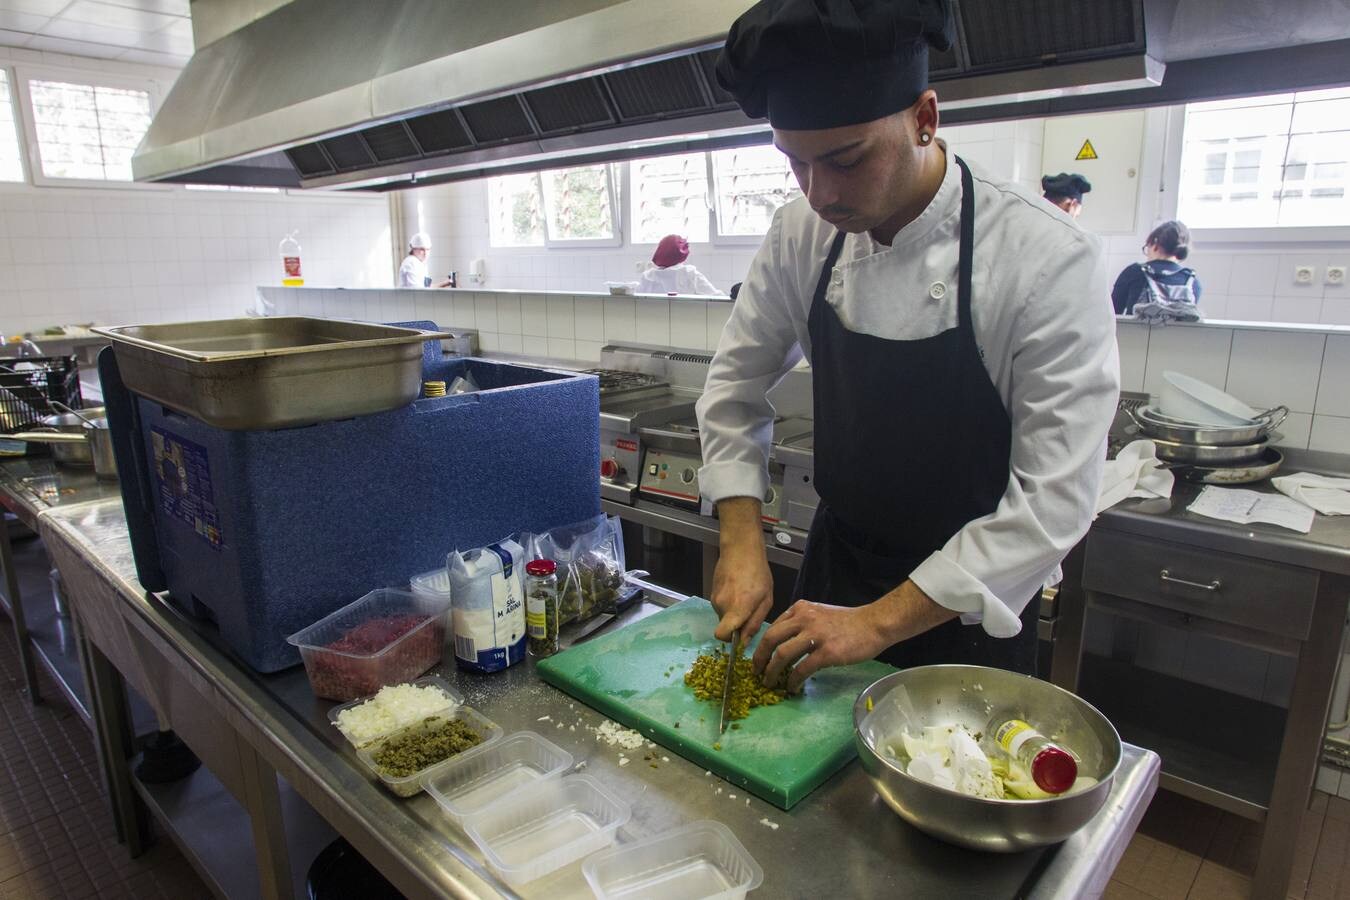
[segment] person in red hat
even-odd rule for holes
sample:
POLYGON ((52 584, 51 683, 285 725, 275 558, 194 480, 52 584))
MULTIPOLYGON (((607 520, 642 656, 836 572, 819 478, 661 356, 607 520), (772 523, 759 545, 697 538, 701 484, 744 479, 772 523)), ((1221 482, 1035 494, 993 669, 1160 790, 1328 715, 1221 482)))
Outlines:
POLYGON ((652 264, 641 275, 637 293, 668 294, 723 295, 708 279, 687 261, 690 250, 688 241, 680 235, 670 234, 661 239, 652 257, 652 264))

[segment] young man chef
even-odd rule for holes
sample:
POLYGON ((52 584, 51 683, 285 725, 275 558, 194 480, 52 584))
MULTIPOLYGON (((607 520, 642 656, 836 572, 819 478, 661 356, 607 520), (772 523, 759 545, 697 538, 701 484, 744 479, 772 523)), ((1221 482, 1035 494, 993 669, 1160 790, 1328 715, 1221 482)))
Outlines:
POLYGON ((721 618, 715 636, 753 635, 772 609, 772 586, 760 521, 773 409, 765 393, 805 355, 814 373, 815 487, 820 498, 791 605, 767 630, 754 659, 770 684, 789 668, 792 690, 820 668, 876 658, 901 666, 963 661, 1034 673, 1038 593, 1089 526, 1098 494, 1108 428, 1118 400, 1118 360, 1100 245, 1030 191, 975 173, 938 136, 938 101, 927 85, 927 46, 947 49, 954 33, 948 0, 763 0, 735 21, 717 65, 717 79, 751 117, 767 117, 805 195, 779 210, 753 262, 719 344, 698 409, 704 461, 698 480, 720 515, 721 550, 711 599, 721 618))

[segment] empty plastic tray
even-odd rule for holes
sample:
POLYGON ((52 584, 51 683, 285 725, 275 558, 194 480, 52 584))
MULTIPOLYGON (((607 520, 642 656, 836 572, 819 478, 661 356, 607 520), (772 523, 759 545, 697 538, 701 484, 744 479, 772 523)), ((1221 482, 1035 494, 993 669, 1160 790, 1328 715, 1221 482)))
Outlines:
POLYGON ((597 900, 708 900, 738 900, 762 884, 763 871, 728 828, 715 821, 698 821, 650 838, 598 853, 583 862, 583 873, 597 900))
POLYGON ((519 887, 610 845, 618 828, 628 821, 631 814, 629 806, 613 796, 591 777, 579 775, 544 782, 466 820, 464 824, 465 831, 483 853, 490 868, 513 887, 519 887))
MULTIPOLYGON (((409 775, 395 778, 384 774, 374 762, 374 756, 385 741, 407 733, 417 728, 426 728, 425 722, 391 734, 385 738, 357 751, 358 757, 365 766, 382 781, 389 790, 400 797, 410 797, 421 791, 425 780, 433 776, 456 759, 458 755, 450 757, 409 775)), ((501 739, 503 729, 470 707, 461 705, 447 718, 462 721, 482 737, 482 743, 471 749, 492 744, 501 739)))
MULTIPOLYGON (((339 717, 342 712, 373 700, 374 695, 370 695, 335 706, 328 712, 328 718, 333 725, 353 746, 358 748, 372 744, 385 736, 416 723, 412 721, 403 722, 365 741, 359 742, 353 739, 339 724, 339 717)), ((416 679, 410 683, 419 687, 434 687, 447 696, 443 707, 427 715, 431 715, 452 710, 465 702, 465 696, 439 676, 432 675, 416 679)))
POLYGON ((573 761, 572 755, 532 731, 522 731, 508 736, 488 746, 474 748, 454 758, 445 768, 426 780, 424 788, 440 804, 451 819, 460 825, 467 818, 491 807, 520 791, 557 776, 570 767, 573 761))

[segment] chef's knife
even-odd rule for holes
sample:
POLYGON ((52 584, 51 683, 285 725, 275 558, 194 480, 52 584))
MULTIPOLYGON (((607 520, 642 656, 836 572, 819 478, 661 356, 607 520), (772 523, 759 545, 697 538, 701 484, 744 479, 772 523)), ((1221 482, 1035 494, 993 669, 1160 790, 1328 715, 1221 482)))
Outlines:
POLYGON ((728 714, 733 682, 735 665, 739 643, 739 630, 735 630, 732 635, 730 649, 728 653, 727 666, 724 681, 721 709, 719 721, 719 733, 725 733, 729 720, 728 714))

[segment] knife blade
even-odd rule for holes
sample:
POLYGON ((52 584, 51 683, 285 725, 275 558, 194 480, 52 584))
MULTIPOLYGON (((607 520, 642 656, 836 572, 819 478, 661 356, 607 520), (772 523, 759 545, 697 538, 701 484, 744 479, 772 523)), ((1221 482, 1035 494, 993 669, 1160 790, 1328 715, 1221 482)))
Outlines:
POLYGON ((729 721, 728 717, 729 705, 732 689, 737 651, 739 647, 739 630, 735 630, 732 635, 723 687, 721 710, 719 721, 719 734, 725 733, 729 721))

